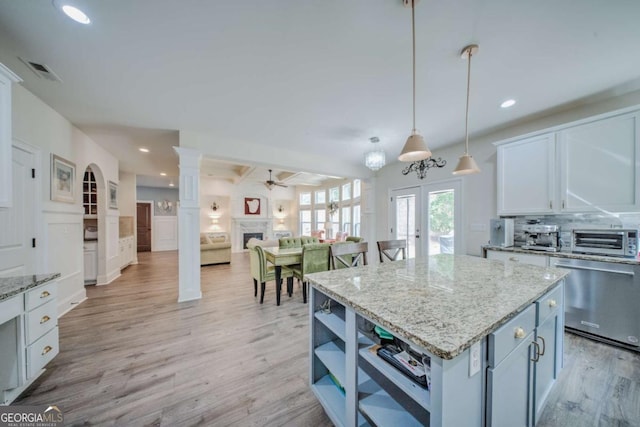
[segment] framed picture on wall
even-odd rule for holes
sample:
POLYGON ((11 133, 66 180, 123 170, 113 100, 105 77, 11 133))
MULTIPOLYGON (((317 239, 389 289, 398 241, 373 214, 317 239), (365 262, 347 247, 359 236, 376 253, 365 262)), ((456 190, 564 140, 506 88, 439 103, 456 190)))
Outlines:
POLYGON ((50 184, 51 188, 50 199, 53 201, 59 201, 69 203, 75 203, 75 172, 76 168, 74 163, 52 153, 51 156, 51 177, 50 184))
POLYGON ((117 196, 117 189, 118 185, 112 181, 108 181, 108 197, 109 195, 108 205, 110 209, 118 209, 117 196))
POLYGON ((260 200, 260 198, 251 198, 245 197, 244 200, 244 211, 245 215, 260 215, 261 211, 260 200))

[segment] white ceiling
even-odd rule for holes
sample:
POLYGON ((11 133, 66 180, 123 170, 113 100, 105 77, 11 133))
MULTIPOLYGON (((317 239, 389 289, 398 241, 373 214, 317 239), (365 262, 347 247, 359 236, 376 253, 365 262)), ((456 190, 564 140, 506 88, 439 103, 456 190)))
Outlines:
MULTIPOLYGON (((93 22, 87 27, 68 20, 48 0, 30 1, 0 0, 0 60, 24 79, 23 85, 120 159, 121 169, 156 179, 162 170, 172 179, 178 175, 177 158, 171 147, 177 145, 179 129, 212 133, 221 141, 239 141, 301 151, 311 156, 336 155, 360 167, 371 136, 378 136, 390 162, 394 160, 411 130, 411 12, 398 0, 269 0, 219 1, 185 0, 68 0, 89 14, 93 22), (17 57, 48 65, 64 82, 58 84, 35 76, 17 57), (148 146, 152 152, 146 156, 136 151, 138 146, 148 146)), ((514 122, 580 103, 640 88, 640 24, 640 2, 636 0, 448 0, 422 0, 416 7, 417 67, 417 125, 432 149, 463 141, 466 64, 458 55, 462 47, 472 42, 481 46, 473 60, 470 124, 471 138, 514 122), (497 105, 513 96, 519 104, 503 111, 497 105)), ((257 165, 215 163, 202 174, 224 173, 224 179, 237 180, 257 165)), ((295 166, 284 161, 273 169, 297 172, 295 166)), ((255 173, 267 176, 262 165, 255 173)))

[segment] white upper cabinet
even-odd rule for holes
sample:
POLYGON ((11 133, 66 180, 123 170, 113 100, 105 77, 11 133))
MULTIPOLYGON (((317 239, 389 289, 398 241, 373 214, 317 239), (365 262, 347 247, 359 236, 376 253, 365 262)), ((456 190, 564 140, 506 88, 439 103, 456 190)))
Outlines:
POLYGON ((555 135, 550 133, 499 146, 497 150, 497 187, 498 215, 535 214, 546 214, 554 211, 554 193, 556 163, 555 158, 555 135))
POLYGON ((638 130, 639 111, 614 115, 609 117, 583 121, 578 124, 569 124, 543 134, 497 145, 497 215, 530 215, 555 213, 604 211, 615 212, 634 212, 640 208, 640 189, 638 182, 640 175, 640 137, 638 130))
POLYGON ((11 94, 13 82, 21 82, 20 78, 2 64, 0 62, 0 184, 0 208, 12 207, 12 152, 11 148, 12 144, 12 120, 11 115, 12 109, 11 94))
POLYGON ((615 212, 637 211, 639 197, 638 186, 638 162, 639 136, 637 130, 639 113, 631 113, 600 120, 560 131, 558 135, 559 152, 562 166, 560 187, 561 209, 572 212, 597 211, 602 209, 615 212))

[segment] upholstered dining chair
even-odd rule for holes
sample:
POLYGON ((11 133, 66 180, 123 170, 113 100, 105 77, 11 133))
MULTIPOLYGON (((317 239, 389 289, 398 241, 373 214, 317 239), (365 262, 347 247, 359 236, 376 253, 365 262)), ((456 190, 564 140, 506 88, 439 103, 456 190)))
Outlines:
MULTIPOLYGON (((250 256, 250 269, 254 284, 254 297, 257 296, 257 286, 259 282, 261 286, 260 297, 260 303, 263 304, 266 285, 266 282, 271 281, 275 281, 275 266, 268 266, 267 263, 263 247, 258 244, 247 244, 250 256)), ((292 273, 283 268, 281 272, 281 285, 284 278, 288 278, 292 277, 292 273)))
POLYGON ((310 243, 302 246, 302 260, 300 265, 285 266, 281 267, 283 272, 286 270, 301 281, 302 281, 303 301, 305 304, 307 301, 307 281, 304 279, 307 274, 329 270, 329 255, 331 245, 327 243, 310 243))
POLYGON ((345 240, 346 242, 350 242, 359 243, 363 241, 363 237, 355 236, 347 236, 345 240))
POLYGON ((387 240, 385 241, 378 241, 377 243, 379 255, 379 259, 382 264, 385 260, 392 261, 404 259, 406 258, 407 240, 387 240))
POLYGON ((367 265, 368 242, 362 242, 360 243, 340 243, 331 245, 330 252, 331 263, 332 269, 346 268, 355 267, 363 265, 367 265))

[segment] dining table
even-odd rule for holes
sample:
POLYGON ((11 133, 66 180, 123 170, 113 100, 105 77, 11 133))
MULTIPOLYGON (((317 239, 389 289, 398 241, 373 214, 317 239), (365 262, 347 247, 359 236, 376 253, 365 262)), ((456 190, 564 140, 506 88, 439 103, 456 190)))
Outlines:
MULTIPOLYGON (((277 296, 277 305, 280 306, 281 281, 282 267, 301 264, 302 260, 302 247, 287 248, 271 247, 264 247, 263 250, 267 261, 274 265, 275 269, 276 290, 277 296)), ((287 281, 287 292, 290 298, 293 292, 293 281, 287 281)))

